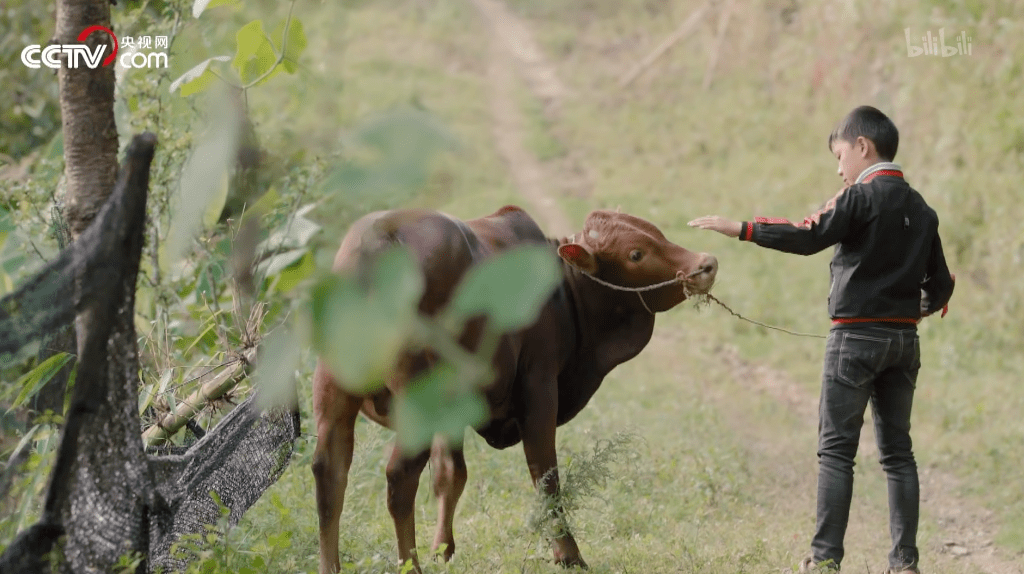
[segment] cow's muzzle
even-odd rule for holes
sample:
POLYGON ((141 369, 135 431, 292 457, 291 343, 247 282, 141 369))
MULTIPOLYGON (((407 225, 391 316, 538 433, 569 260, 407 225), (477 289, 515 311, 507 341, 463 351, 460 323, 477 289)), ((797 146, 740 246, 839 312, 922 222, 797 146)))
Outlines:
POLYGON ((717 258, 710 254, 702 253, 694 270, 689 273, 684 275, 681 270, 677 276, 693 291, 697 293, 705 293, 709 292, 715 280, 718 269, 718 263, 717 258))

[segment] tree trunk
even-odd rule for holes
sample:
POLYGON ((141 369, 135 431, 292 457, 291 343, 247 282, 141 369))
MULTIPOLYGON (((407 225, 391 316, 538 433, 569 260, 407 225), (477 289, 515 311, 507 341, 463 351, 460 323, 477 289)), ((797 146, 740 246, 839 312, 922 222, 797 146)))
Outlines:
MULTIPOLYGON (((118 136, 113 112, 115 79, 113 63, 90 70, 80 61, 77 68, 68 68, 66 56, 62 56, 63 65, 58 71, 61 113, 63 127, 67 215, 69 226, 74 240, 87 227, 114 188, 117 174, 118 136)), ((61 44, 85 43, 91 50, 105 42, 104 59, 115 47, 110 36, 101 31, 94 32, 81 42, 77 38, 85 28, 96 25, 111 28, 110 0, 57 0, 56 41, 61 44)))
MULTIPOLYGON (((79 61, 77 67, 71 68, 65 55, 58 73, 65 167, 65 213, 72 240, 76 240, 92 221, 113 190, 117 176, 118 136, 113 112, 115 79, 113 63, 93 69, 79 61)), ((102 44, 106 46, 103 59, 113 52, 114 46, 111 36, 99 30, 79 41, 79 36, 86 28, 96 25, 111 29, 110 0, 57 0, 55 39, 58 44, 86 44, 91 50, 102 44)), ((52 334, 57 339, 63 336, 63 344, 54 349, 72 350, 77 346, 81 358, 82 344, 90 328, 90 312, 86 311, 75 320, 73 336, 66 327, 62 335, 52 334), (66 346, 77 337, 77 345, 66 346)), ((61 375, 52 380, 42 392, 40 407, 52 408, 58 400, 62 401, 69 365, 61 375)), ((40 361, 50 354, 45 346, 40 355, 40 361)))

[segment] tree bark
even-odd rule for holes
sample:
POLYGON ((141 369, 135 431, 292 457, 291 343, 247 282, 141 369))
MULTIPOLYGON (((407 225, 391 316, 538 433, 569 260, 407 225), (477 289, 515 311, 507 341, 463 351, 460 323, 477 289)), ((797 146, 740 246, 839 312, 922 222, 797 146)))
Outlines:
MULTIPOLYGON (((66 56, 62 56, 63 64, 58 73, 64 146, 67 216, 72 236, 75 240, 88 226, 113 189, 117 175, 118 136, 113 112, 115 79, 113 64, 90 69, 80 62, 77 68, 69 68, 66 56)), ((97 25, 111 29, 110 0, 57 0, 55 41, 61 44, 84 43, 92 49, 105 43, 104 59, 115 47, 110 36, 100 31, 93 33, 80 43, 77 36, 87 27, 97 25)))
MULTIPOLYGON (((113 64, 92 69, 79 62, 75 68, 70 67, 67 56, 63 55, 58 73, 65 167, 65 213, 72 240, 76 240, 92 221, 115 187, 118 167, 118 137, 113 109, 114 103, 115 77, 113 64)), ((86 44, 91 49, 105 44, 104 59, 114 50, 114 42, 108 34, 98 31, 79 41, 79 36, 86 28, 96 25, 111 29, 110 0, 57 0, 55 42, 61 44, 86 44)), ((77 339, 78 357, 82 357, 83 345, 92 323, 90 310, 86 310, 75 320, 74 329, 64 328, 65 346, 72 332, 77 339)), ((41 406, 53 408, 56 397, 63 397, 67 376, 63 374, 47 385, 41 406)))

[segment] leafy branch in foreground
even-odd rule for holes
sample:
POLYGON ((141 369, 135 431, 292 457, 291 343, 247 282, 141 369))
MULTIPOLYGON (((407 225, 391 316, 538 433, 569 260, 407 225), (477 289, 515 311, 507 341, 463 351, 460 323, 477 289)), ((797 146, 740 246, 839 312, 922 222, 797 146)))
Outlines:
MULTIPOLYGON (((286 21, 277 27, 272 37, 265 32, 262 20, 253 20, 236 32, 236 52, 234 57, 225 55, 208 58, 187 71, 171 83, 170 92, 180 91, 180 96, 185 97, 205 91, 213 85, 215 79, 219 79, 226 84, 244 93, 251 87, 262 84, 283 70, 292 75, 298 70, 298 60, 308 43, 301 21, 293 18, 294 0, 290 7, 286 21), (228 78, 213 69, 217 62, 230 62, 238 77, 237 81, 228 78)), ((225 3, 210 3, 206 0, 197 0, 193 14, 197 17, 207 8, 214 7, 225 3)))

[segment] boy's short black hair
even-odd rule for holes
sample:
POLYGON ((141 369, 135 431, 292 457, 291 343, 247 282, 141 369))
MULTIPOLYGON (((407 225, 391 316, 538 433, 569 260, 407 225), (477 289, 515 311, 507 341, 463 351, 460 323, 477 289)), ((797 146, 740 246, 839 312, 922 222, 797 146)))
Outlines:
POLYGON ((899 141, 898 130, 892 121, 882 112, 874 107, 865 105, 856 108, 844 117, 829 136, 828 145, 830 152, 836 140, 841 140, 853 144, 857 138, 862 136, 872 141, 880 158, 885 161, 893 161, 896 155, 899 141))

